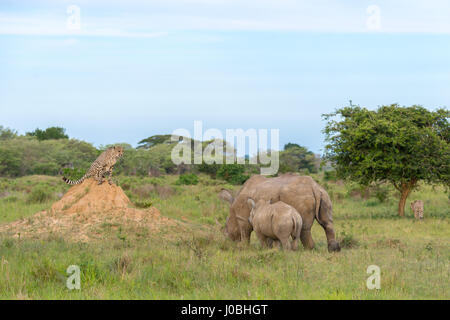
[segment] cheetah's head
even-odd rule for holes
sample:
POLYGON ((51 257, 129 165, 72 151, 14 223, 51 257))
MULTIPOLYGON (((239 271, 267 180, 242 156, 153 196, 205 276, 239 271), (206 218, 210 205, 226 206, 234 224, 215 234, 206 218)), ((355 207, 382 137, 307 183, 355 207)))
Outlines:
POLYGON ((123 154, 124 150, 122 146, 115 146, 113 147, 116 152, 117 156, 118 158, 119 156, 119 158, 123 156, 123 154))

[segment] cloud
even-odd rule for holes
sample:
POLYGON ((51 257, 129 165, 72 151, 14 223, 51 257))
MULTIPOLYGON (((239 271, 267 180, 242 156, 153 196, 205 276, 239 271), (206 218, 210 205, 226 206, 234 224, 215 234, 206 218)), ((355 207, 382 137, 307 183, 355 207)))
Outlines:
POLYGON ((167 0, 156 0, 149 2, 133 0, 126 1, 114 0, 107 1, 103 0, 91 1, 77 0, 80 10, 81 30, 72 30, 66 27, 73 11, 69 11, 69 5, 46 1, 38 1, 34 11, 11 7, 11 12, 0 13, 0 34, 37 35, 69 35, 119 37, 140 37, 147 38, 164 36, 173 31, 188 31, 192 30, 211 31, 289 31, 343 33, 358 33, 375 31, 370 27, 376 19, 377 23, 376 32, 389 33, 439 33, 450 34, 450 3, 445 0, 428 1, 424 0, 380 0, 376 1, 358 0, 339 1, 335 0, 298 1, 292 0, 167 0), (368 10, 369 6, 374 5, 380 10, 368 10), (43 16, 42 12, 53 12, 43 16))
POLYGON ((151 38, 165 36, 169 33, 165 32, 155 32, 127 30, 116 26, 120 26, 120 22, 116 21, 109 24, 101 24, 95 23, 96 18, 88 20, 92 21, 85 25, 81 19, 80 27, 76 29, 70 28, 69 24, 66 16, 51 16, 45 15, 43 16, 31 15, 3 14, 0 14, 0 35, 27 35, 50 36, 84 36, 107 37, 145 38, 151 38))

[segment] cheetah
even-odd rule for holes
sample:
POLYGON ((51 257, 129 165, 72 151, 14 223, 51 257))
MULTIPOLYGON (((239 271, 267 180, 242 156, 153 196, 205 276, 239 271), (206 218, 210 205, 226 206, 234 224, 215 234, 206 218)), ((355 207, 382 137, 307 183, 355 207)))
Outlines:
POLYGON ((410 207, 413 212, 416 219, 423 219, 424 205, 423 201, 421 200, 417 200, 412 202, 411 201, 410 207))
POLYGON ((124 151, 122 146, 113 146, 104 151, 92 164, 90 168, 84 176, 80 180, 73 181, 67 178, 63 177, 63 179, 67 184, 74 185, 82 183, 86 178, 93 177, 97 181, 99 185, 103 183, 106 173, 108 173, 109 177, 108 180, 109 184, 112 184, 112 179, 111 181, 113 167, 116 163, 118 159, 122 157, 124 151))

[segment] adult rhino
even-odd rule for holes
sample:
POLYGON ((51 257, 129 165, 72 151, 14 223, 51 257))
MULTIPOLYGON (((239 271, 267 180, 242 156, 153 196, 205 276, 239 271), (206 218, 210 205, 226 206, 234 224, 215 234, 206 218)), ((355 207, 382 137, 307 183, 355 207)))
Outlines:
POLYGON ((282 201, 295 208, 301 215, 303 223, 300 239, 305 249, 314 249, 314 242, 311 235, 311 228, 315 219, 322 226, 326 234, 329 252, 340 251, 340 247, 335 238, 335 234, 332 217, 332 206, 330 198, 325 190, 309 176, 300 176, 293 174, 284 174, 280 176, 272 178, 256 175, 247 180, 235 197, 228 191, 224 189, 220 192, 219 197, 230 203, 230 213, 226 221, 224 232, 230 239, 250 242, 250 236, 253 229, 248 220, 250 214, 250 210, 247 202, 250 197, 253 201, 264 200, 273 202, 282 201))

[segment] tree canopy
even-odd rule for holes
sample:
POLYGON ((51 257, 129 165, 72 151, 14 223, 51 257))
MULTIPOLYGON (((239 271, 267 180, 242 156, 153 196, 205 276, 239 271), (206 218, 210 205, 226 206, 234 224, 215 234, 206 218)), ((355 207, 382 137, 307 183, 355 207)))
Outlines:
POLYGON ((291 148, 302 148, 299 144, 293 143, 287 143, 286 145, 285 143, 284 150, 287 150, 291 148))
POLYGON ((11 139, 4 140, 0 140, 0 176, 20 176, 34 174, 57 175, 64 166, 72 166, 78 168, 88 168, 98 155, 97 149, 87 142, 80 141, 73 139, 62 139, 38 141, 36 137, 24 136, 18 136, 11 139))
POLYGON ((339 109, 333 113, 324 115, 327 124, 324 130, 326 136, 325 159, 332 162, 337 172, 338 177, 351 179, 365 185, 375 182, 386 181, 392 183, 400 193, 400 198, 398 211, 400 216, 404 216, 404 209, 407 197, 421 180, 433 184, 443 184, 447 186, 450 184, 450 150, 449 143, 450 137, 449 120, 450 112, 442 108, 435 111, 430 111, 420 106, 401 107, 396 104, 379 107, 375 112, 358 106, 346 107, 339 109))
POLYGON ((27 132, 26 135, 33 136, 35 136, 39 141, 57 139, 67 139, 70 137, 69 136, 65 134, 66 129, 61 127, 49 127, 48 129, 42 130, 38 128, 35 130, 31 132, 27 132))
POLYGON ((163 135, 155 135, 142 140, 138 142, 138 144, 137 148, 140 149, 148 149, 155 145, 164 143, 172 141, 171 140, 171 136, 170 134, 167 134, 163 135))
MULTIPOLYGON (((0 126, 0 176, 6 176, 13 177, 33 174, 56 175, 63 173, 73 177, 84 174, 98 155, 112 145, 101 145, 96 149, 92 144, 72 139, 67 139, 64 128, 54 127, 43 130, 37 129, 24 135, 18 135, 16 131, 0 126)), ((127 143, 114 143, 124 148, 125 156, 114 166, 117 174, 145 176, 149 175, 156 176, 162 174, 180 174, 186 172, 204 172, 215 178, 223 179, 234 184, 241 184, 252 174, 259 174, 261 165, 254 163, 247 155, 243 164, 226 164, 227 150, 231 149, 226 141, 220 140, 197 141, 190 138, 190 160, 178 165, 173 162, 172 155, 175 147, 181 145, 175 141, 171 141, 171 135, 155 135, 148 138, 141 140, 137 149, 127 143), (202 163, 194 163, 194 157, 195 145, 200 145, 203 152, 202 163), (222 160, 222 164, 216 163, 212 160, 222 160)), ((318 158, 304 147, 294 143, 288 143, 280 154, 280 166, 281 172, 298 172, 303 170, 316 173, 318 158)), ((189 140, 184 137, 180 137, 184 142, 189 140)))
POLYGON ((310 151, 306 148, 294 143, 289 143, 284 146, 284 150, 280 154, 280 172, 298 172, 302 170, 307 170, 307 172, 313 173, 317 172, 320 159, 316 158, 313 152, 310 151))
POLYGON ((6 128, 0 125, 0 140, 12 139, 13 138, 17 136, 17 131, 13 130, 9 128, 6 128))

